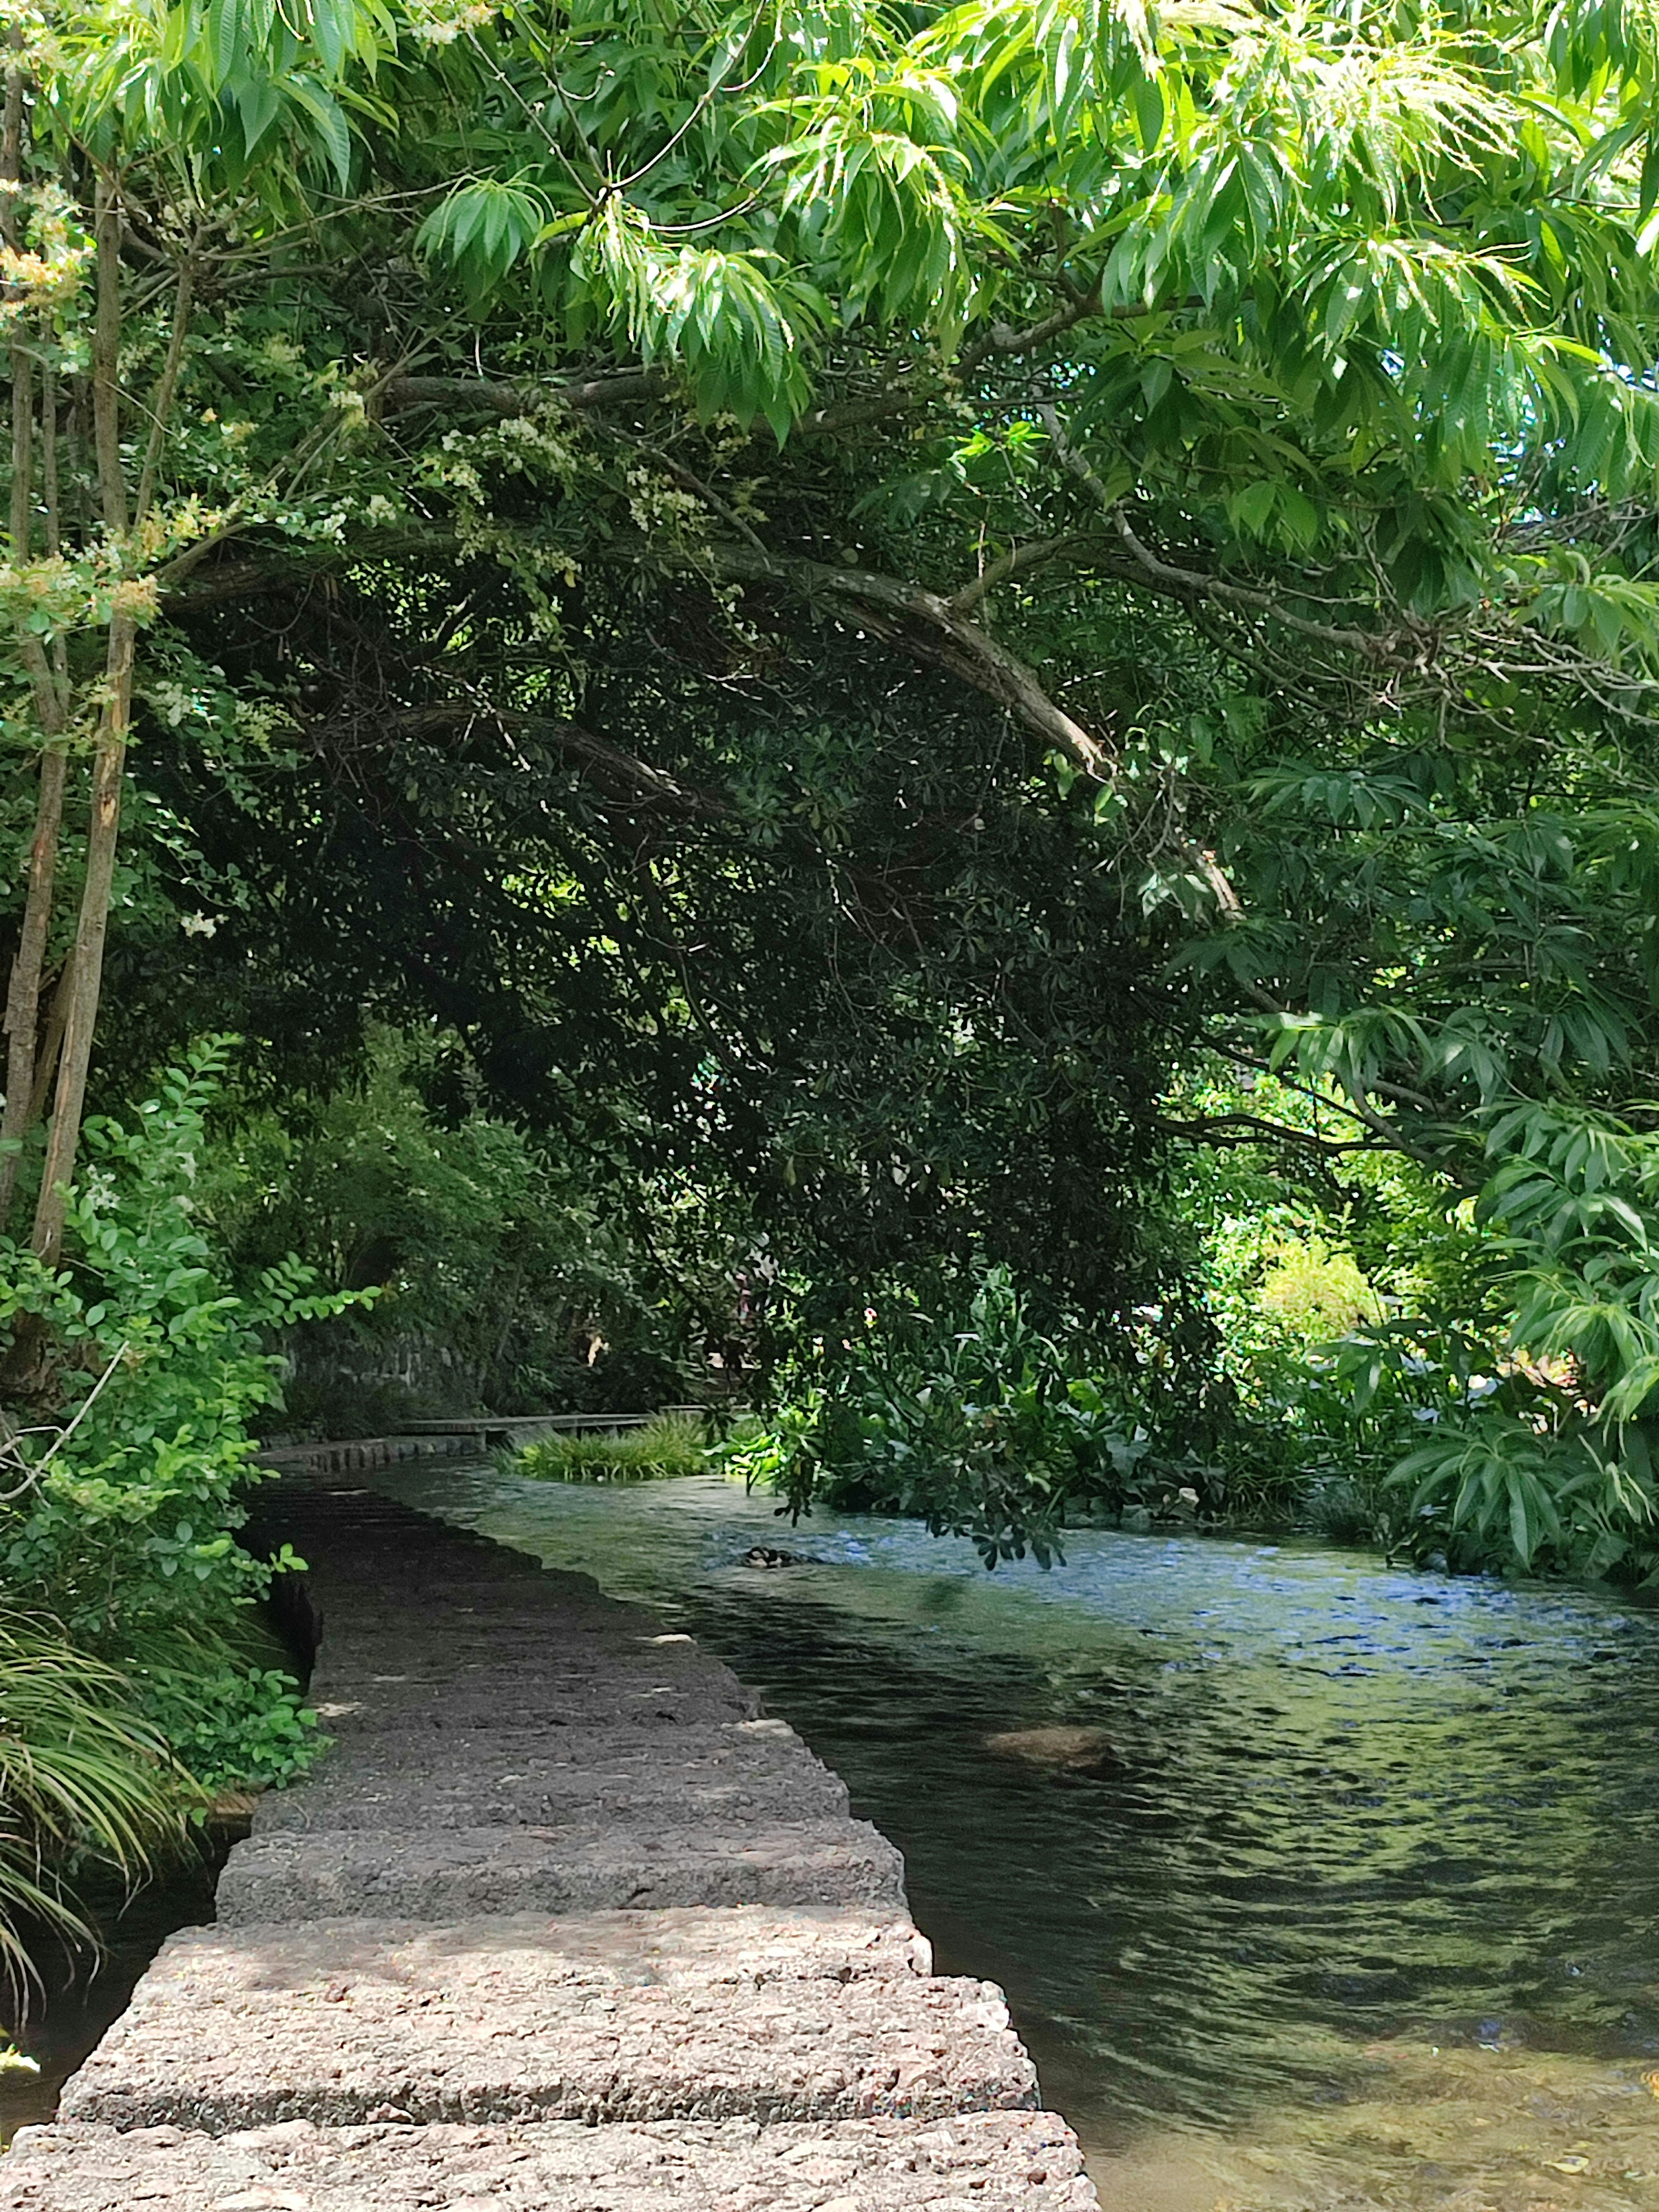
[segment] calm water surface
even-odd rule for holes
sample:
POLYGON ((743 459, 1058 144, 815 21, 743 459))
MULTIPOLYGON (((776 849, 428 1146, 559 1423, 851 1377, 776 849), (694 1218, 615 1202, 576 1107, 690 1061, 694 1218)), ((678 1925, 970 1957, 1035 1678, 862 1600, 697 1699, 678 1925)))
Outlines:
POLYGON ((912 1906, 946 1966, 1000 1981, 1042 2071, 1045 2096, 1078 2127, 1109 2200, 1149 2211, 1379 2202, 1474 2211, 1658 2203, 1659 1955, 1659 1618, 1591 1593, 1407 1575, 1352 1553, 1185 1537, 1078 1534, 1061 1567, 981 1569, 970 1548, 894 1520, 823 1514, 791 1531, 768 1504, 712 1477, 606 1490, 532 1481, 451 1462, 376 1477, 389 1492, 650 1602, 734 1666, 848 1780, 856 1805, 904 1850, 912 1906), (803 1564, 763 1571, 741 1564, 757 1540, 799 1554, 803 1564))

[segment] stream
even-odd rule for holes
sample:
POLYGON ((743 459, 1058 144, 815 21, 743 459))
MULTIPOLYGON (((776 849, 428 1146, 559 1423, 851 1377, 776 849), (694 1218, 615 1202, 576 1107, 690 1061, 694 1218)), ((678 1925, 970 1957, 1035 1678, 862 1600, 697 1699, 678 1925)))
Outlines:
POLYGON ((1659 1616, 1589 1590, 1422 1576, 1324 1547, 1089 1531, 1069 1538, 1063 1566, 982 1568, 970 1547, 894 1520, 822 1513, 793 1530, 764 1498, 710 1476, 619 1488, 541 1482, 456 1462, 392 1468, 374 1480, 396 1496, 649 1602, 730 1663, 847 1778, 855 1805, 905 1852, 912 1907, 945 1969, 1000 1982, 1054 2106, 1078 2129, 1107 2205, 1143 2212, 1381 2203, 1482 2212, 1659 2204, 1659 1616), (781 1569, 743 1564, 757 1542, 800 1557, 781 1569))
MULTIPOLYGON (((370 1479, 390 1494, 648 1602, 726 1661, 848 1780, 855 1805, 903 1850, 912 1907, 942 1967, 1001 1983, 1053 2105, 1078 2129, 1108 2212, 1659 2212, 1659 1614, 1589 1590, 1409 1574, 1329 1547, 1088 1531, 1069 1538, 1063 1566, 982 1569, 971 1548, 902 1521, 823 1513, 792 1529, 766 1500, 709 1475, 620 1488, 544 1483, 453 1461, 395 1467, 370 1479), (744 1564, 757 1543, 797 1555, 781 1568, 744 1564)), ((151 1893, 94 1988, 58 1996, 19 2037, 45 2063, 39 2081, 0 2078, 0 2125, 46 2114, 59 2075, 85 2053, 165 1928, 204 1916, 201 1874, 190 1893, 151 1893)))

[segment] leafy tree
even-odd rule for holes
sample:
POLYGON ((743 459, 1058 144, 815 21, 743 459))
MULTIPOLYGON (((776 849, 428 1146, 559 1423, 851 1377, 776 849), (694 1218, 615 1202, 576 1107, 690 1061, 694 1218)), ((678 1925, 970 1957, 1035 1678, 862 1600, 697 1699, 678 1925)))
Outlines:
POLYGON ((115 968, 126 1005, 189 1012, 261 939, 246 1026, 289 1068, 319 1004, 349 1042, 364 1006, 459 1034, 495 1099, 561 1125, 617 1175, 664 1157, 717 1198, 729 1240, 845 1294, 919 1241, 969 1268, 999 1261, 1129 1331, 1136 1304, 1159 1305, 1178 1344, 1190 1309, 1146 1214, 1172 1148, 1237 1140, 1236 1121, 1163 1109, 1164 1066, 1198 1043, 1317 1092, 1358 1153, 1401 1149, 1474 1192, 1491 1172, 1472 1115, 1520 1098, 1632 1117, 1651 1007, 1644 781, 1652 649, 1654 50, 1642 17, 1614 8, 1106 8, 1087 0, 908 9, 589 7, 264 17, 155 6, 112 23, 76 15, 15 73, 21 283, 15 424, 15 730, 45 770, 14 981, 7 1137, 21 1138, 52 1060, 53 766, 83 726, 102 793, 84 838, 82 920, 55 997, 66 1036, 34 1235, 49 1256, 84 1084, 132 690, 151 798, 132 856, 151 901, 115 968), (170 939, 167 909, 218 934, 170 939))

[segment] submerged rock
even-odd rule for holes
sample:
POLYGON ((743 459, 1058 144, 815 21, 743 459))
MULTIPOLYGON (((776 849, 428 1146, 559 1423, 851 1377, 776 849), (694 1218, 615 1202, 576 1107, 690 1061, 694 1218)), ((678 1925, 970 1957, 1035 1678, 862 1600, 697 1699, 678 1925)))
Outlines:
POLYGON ((1082 1725, 1058 1725, 991 1734, 984 1739, 986 1748, 1000 1756, 1018 1759, 1033 1765, 1069 1772, 1091 1772, 1112 1762, 1112 1742, 1104 1729, 1082 1725))

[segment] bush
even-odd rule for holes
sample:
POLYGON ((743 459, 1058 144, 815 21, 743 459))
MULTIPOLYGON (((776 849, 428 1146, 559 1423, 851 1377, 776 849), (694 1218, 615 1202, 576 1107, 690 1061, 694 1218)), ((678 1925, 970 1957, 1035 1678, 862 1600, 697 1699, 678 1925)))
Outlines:
POLYGON ((412 1415, 468 1410, 639 1410, 693 1395, 698 1384, 679 1360, 690 1326, 639 1258, 612 1203, 596 1194, 593 1166, 567 1159, 552 1137, 536 1137, 470 1103, 440 1041, 373 1031, 357 1079, 324 1099, 302 1095, 222 1115, 206 1165, 204 1200, 236 1265, 251 1273, 296 1250, 330 1288, 377 1291, 372 1309, 354 1308, 331 1327, 305 1332, 288 1395, 289 1429, 331 1436, 386 1432, 412 1415), (428 1104, 427 1091, 447 1092, 441 1112, 428 1104))
POLYGON ((88 1122, 85 1170, 71 1200, 64 1266, 50 1272, 24 1246, 0 1238, 0 1324, 13 1390, 26 1393, 6 1447, 11 1497, 0 1509, 0 1573, 13 1601, 55 1615, 74 1644, 126 1676, 143 1711, 200 1779, 216 1785, 280 1781, 306 1756, 311 1723, 294 1680, 251 1645, 251 1609, 291 1555, 262 1561, 239 1547, 242 1487, 256 1475, 249 1419, 278 1396, 279 1361, 264 1348, 262 1333, 338 1310, 344 1300, 312 1296, 304 1270, 290 1260, 264 1269, 245 1293, 222 1283, 192 1200, 208 1109, 218 1091, 227 1047, 222 1039, 198 1048, 127 1128, 110 1121, 88 1122))
POLYGON ((835 1507, 919 1516, 933 1532, 971 1538, 988 1566, 1029 1552, 1047 1565, 1069 1520, 1202 1505, 1207 1472, 1195 1462, 1160 1456, 1112 1383, 1067 1358, 1055 1340, 1034 1327, 1007 1269, 995 1267, 981 1277, 960 1316, 939 1317, 904 1308, 884 1318, 870 1312, 863 1337, 824 1348, 814 1366, 799 1370, 771 1429, 735 1439, 722 1455, 728 1472, 776 1486, 799 1516, 817 1498, 835 1507))

